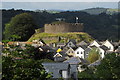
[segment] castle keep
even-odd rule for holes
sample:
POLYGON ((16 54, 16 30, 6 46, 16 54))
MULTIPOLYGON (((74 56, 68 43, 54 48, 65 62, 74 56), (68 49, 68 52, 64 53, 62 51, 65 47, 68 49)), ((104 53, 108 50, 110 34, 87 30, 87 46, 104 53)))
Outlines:
POLYGON ((47 33, 61 33, 74 32, 79 32, 83 31, 83 23, 61 23, 57 24, 45 24, 44 28, 44 32, 47 33))

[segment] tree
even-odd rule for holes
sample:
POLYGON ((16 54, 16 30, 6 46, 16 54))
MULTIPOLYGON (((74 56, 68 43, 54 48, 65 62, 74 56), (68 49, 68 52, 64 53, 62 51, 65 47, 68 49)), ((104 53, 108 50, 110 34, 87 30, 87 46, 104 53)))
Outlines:
MULTIPOLYGON (((100 65, 87 68, 86 70, 80 73, 78 73, 78 78, 91 78, 95 78, 95 79, 96 80, 96 78, 100 78, 103 80, 110 79, 115 79, 119 80, 120 78, 120 74, 119 76, 120 70, 119 72, 120 68, 120 61, 119 63, 120 59, 120 56, 118 55, 115 54, 117 53, 112 53, 108 54, 105 56, 106 57, 101 60, 101 64, 100 65)), ((93 80, 95 80, 93 79, 91 79, 93 80)))
POLYGON ((4 57, 3 55, 2 66, 3 66, 2 69, 2 77, 3 75, 2 79, 5 80, 20 80, 18 79, 23 80, 46 80, 44 79, 49 78, 52 76, 48 73, 46 73, 42 65, 41 66, 41 61, 37 60, 29 59, 15 60, 10 57, 4 57))
POLYGON ((120 70, 119 72, 120 68, 120 56, 117 56, 116 53, 111 53, 113 54, 107 54, 103 60, 102 60, 100 65, 96 67, 96 69, 95 73, 96 77, 105 78, 116 78, 120 79, 120 70))
POLYGON ((31 15, 27 13, 24 13, 17 15, 11 19, 11 21, 5 25, 5 32, 4 30, 5 39, 13 39, 16 40, 14 39, 20 40, 24 40, 22 41, 27 40, 28 40, 35 31, 36 26, 31 15))
POLYGON ((95 48, 93 48, 88 55, 88 56, 87 60, 91 63, 92 63, 99 59, 100 57, 98 50, 95 48))
POLYGON ((78 73, 78 78, 94 78, 94 74, 92 69, 87 68, 85 71, 81 72, 78 73))

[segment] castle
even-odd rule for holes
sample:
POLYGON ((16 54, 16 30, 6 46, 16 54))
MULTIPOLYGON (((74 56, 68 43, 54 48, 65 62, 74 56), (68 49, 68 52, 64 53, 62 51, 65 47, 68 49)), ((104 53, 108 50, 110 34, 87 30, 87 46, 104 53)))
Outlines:
POLYGON ((84 23, 73 23, 59 22, 61 23, 57 23, 45 24, 44 26, 44 30, 42 30, 42 32, 49 33, 61 33, 74 32, 82 32, 84 27, 83 24, 84 23))

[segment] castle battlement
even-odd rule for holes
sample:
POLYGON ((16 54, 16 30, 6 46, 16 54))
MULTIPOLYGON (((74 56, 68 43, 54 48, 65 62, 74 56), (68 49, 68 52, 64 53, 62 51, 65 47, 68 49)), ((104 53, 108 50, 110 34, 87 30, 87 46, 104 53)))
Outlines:
POLYGON ((74 32, 82 32, 83 30, 83 23, 60 23, 56 24, 45 24, 44 27, 44 32, 47 33, 61 33, 74 32))
POLYGON ((76 25, 74 26, 79 25, 83 25, 83 23, 63 23, 59 24, 45 24, 45 26, 54 26, 67 25, 76 25))

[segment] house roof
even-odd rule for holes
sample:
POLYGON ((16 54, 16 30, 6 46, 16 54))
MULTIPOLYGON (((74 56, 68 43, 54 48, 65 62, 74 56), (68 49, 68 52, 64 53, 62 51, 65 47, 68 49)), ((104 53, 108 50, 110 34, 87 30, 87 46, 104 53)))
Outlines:
POLYGON ((73 44, 76 44, 76 40, 74 39, 70 39, 69 42, 73 42, 73 44))
POLYGON ((106 42, 108 42, 113 45, 113 43, 108 40, 107 40, 103 42, 103 46, 106 42))
POLYGON ((84 49, 84 50, 89 46, 85 45, 81 45, 80 47, 84 49))
POLYGON ((75 51, 78 47, 73 47, 71 48, 75 51))
POLYGON ((46 44, 41 38, 40 40, 41 42, 46 45, 46 44))
POLYGON ((109 50, 109 48, 104 45, 100 46, 100 48, 102 48, 104 50, 109 50))
POLYGON ((57 45, 66 45, 63 43, 57 43, 57 45))
POLYGON ((39 48, 43 49, 43 51, 49 50, 53 49, 52 48, 46 45, 44 46, 40 46, 39 48))
POLYGON ((60 69, 60 70, 64 69, 68 69, 69 65, 69 63, 60 63, 56 62, 58 63, 52 62, 53 63, 49 62, 51 63, 43 63, 41 64, 45 66, 45 68, 52 69, 50 70, 55 69, 60 69))
POLYGON ((114 47, 119 46, 119 42, 110 42, 112 43, 114 47))
POLYGON ((66 60, 65 57, 56 57, 55 56, 54 61, 60 62, 64 62, 62 61, 66 60))
POLYGON ((92 43, 91 41, 90 45, 94 43, 94 41, 96 42, 100 45, 102 45, 98 40, 94 40, 92 43))
POLYGON ((90 48, 97 48, 95 45, 94 46, 90 46, 90 48))
POLYGON ((85 41, 82 41, 78 43, 77 46, 85 45, 89 45, 89 43, 85 41))
POLYGON ((68 44, 71 43, 75 46, 72 47, 76 47, 76 42, 72 40, 69 40, 69 43, 68 41, 64 47, 67 47, 68 44))
POLYGON ((80 58, 78 57, 73 57, 63 62, 68 62, 70 64, 78 64, 82 62, 80 58))
POLYGON ((87 52, 90 52, 91 48, 87 48, 86 47, 85 52, 89 53, 87 52))

